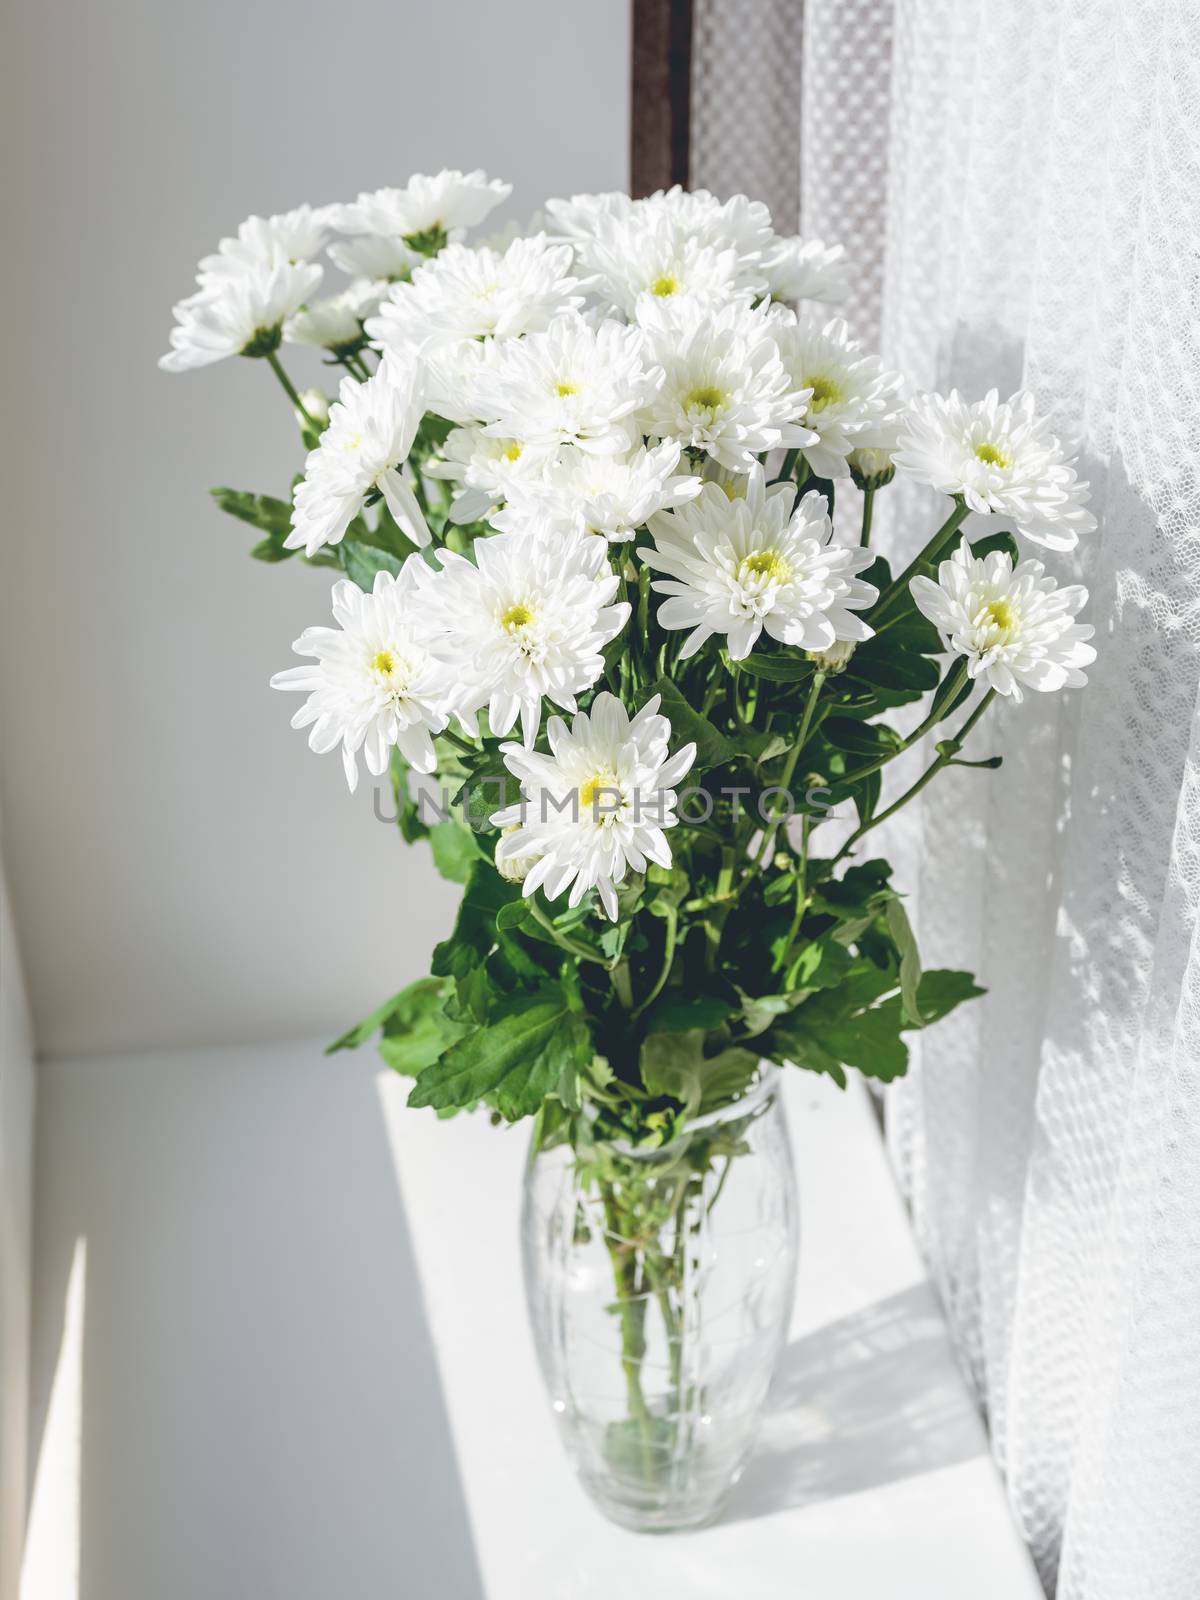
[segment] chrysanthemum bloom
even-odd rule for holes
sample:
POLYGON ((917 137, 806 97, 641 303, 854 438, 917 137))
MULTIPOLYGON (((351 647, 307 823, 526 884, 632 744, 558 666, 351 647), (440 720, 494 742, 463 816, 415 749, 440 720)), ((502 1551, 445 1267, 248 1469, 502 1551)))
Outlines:
POLYGON ((666 375, 638 420, 645 433, 661 439, 672 438, 691 450, 705 452, 726 468, 749 473, 758 454, 780 446, 799 447, 816 442, 816 433, 798 422, 807 400, 786 373, 774 335, 777 319, 766 306, 754 310, 747 301, 732 302, 717 311, 692 301, 675 307, 671 300, 641 301, 638 319, 646 334, 650 357, 666 375))
POLYGON ((761 260, 777 241, 766 205, 738 194, 723 203, 706 190, 686 191, 677 186, 634 200, 622 192, 584 194, 548 201, 546 209, 551 221, 563 236, 584 243, 612 222, 628 220, 645 229, 663 223, 668 225, 674 237, 697 247, 721 251, 732 249, 737 257, 740 271, 761 279, 761 260))
POLYGON ((1049 430, 1048 420, 1036 416, 1033 395, 1021 391, 1002 404, 993 388, 981 402, 968 403, 955 390, 947 397, 931 393, 914 399, 907 412, 895 461, 898 469, 941 492, 962 497, 972 511, 1010 516, 1019 532, 1034 542, 1054 550, 1074 549, 1080 534, 1094 530, 1097 519, 1085 508, 1091 493, 1087 484, 1078 478, 1075 464, 1049 430))
POLYGON ((562 444, 573 443, 590 452, 618 453, 628 448, 629 440, 624 420, 647 405, 662 379, 662 372, 648 358, 641 330, 608 319, 595 326, 576 313, 557 317, 544 332, 488 345, 478 366, 469 403, 490 434, 519 439, 547 454, 562 444))
POLYGON ((442 459, 430 462, 424 469, 426 475, 461 484, 450 509, 450 520, 460 523, 475 521, 484 516, 497 501, 506 499, 517 493, 522 482, 531 478, 540 479, 545 464, 544 458, 526 448, 524 441, 485 433, 481 426, 453 428, 442 447, 442 459))
POLYGON ((672 858, 665 831, 678 823, 676 786, 694 763, 696 746, 690 743, 670 755, 671 722, 658 713, 660 699, 655 695, 632 720, 623 704, 607 691, 597 695, 589 712, 576 715, 569 730, 561 718, 551 717, 546 728, 551 754, 535 753, 518 745, 504 746, 505 763, 521 784, 524 802, 496 813, 490 821, 508 830, 496 845, 496 862, 502 873, 507 863, 526 859, 532 863, 524 876, 524 895, 531 896, 540 888, 553 900, 569 889, 569 905, 575 906, 594 888, 610 920, 618 916, 616 888, 631 869, 641 872, 649 861, 668 868, 672 858))
POLYGON ((471 340, 488 337, 510 338, 544 329, 560 312, 576 310, 584 303, 577 280, 571 276, 572 252, 568 245, 552 245, 543 237, 515 239, 504 252, 453 244, 413 272, 411 282, 396 284, 384 301, 368 332, 384 350, 408 350, 428 340, 471 340))
POLYGON ((363 323, 378 307, 380 288, 373 280, 359 279, 336 294, 308 303, 284 325, 284 338, 286 342, 326 349, 336 355, 356 349, 364 340, 363 323))
POLYGON ((429 543, 430 535, 419 505, 402 472, 424 413, 420 370, 414 366, 402 372, 386 359, 372 378, 363 384, 347 376, 341 384, 338 402, 331 407, 328 426, 316 448, 306 457, 304 478, 295 491, 291 532, 285 542, 288 548, 303 548, 310 556, 323 545, 340 543, 353 519, 363 508, 369 495, 380 493, 397 523, 419 546, 429 543))
POLYGON ((710 304, 720 303, 749 288, 763 289, 766 283, 761 273, 747 284, 736 250, 697 243, 665 213, 649 214, 635 210, 625 216, 597 216, 595 232, 574 241, 580 265, 604 300, 622 314, 632 318, 642 297, 702 300, 710 304))
POLYGON ((428 623, 436 635, 433 646, 451 668, 456 684, 455 710, 468 717, 487 705, 492 734, 505 736, 520 716, 524 741, 531 746, 537 734, 543 697, 573 713, 577 695, 594 685, 604 669, 603 649, 623 628, 631 610, 627 604, 611 604, 620 582, 608 566, 605 543, 576 535, 544 540, 502 533, 475 541, 472 560, 444 549, 437 553, 443 568, 425 594, 428 623))
POLYGON ((187 371, 233 356, 263 357, 275 351, 281 342, 283 325, 312 296, 323 274, 319 264, 279 265, 249 265, 226 276, 209 277, 199 291, 176 305, 173 312, 177 325, 170 334, 171 350, 159 360, 159 367, 168 371, 187 371))
POLYGON ((540 475, 511 480, 507 507, 493 518, 495 527, 519 532, 531 511, 546 514, 554 522, 582 533, 599 533, 612 542, 626 542, 656 513, 691 500, 700 492, 701 480, 695 475, 677 472, 682 452, 677 441, 668 440, 652 448, 639 447, 621 455, 597 456, 568 446, 540 475))
POLYGON ((762 270, 768 292, 774 300, 790 303, 799 301, 836 302, 843 300, 848 292, 844 246, 828 246, 818 239, 808 239, 798 236, 777 238, 764 256, 762 270))
POLYGON ((239 225, 236 237, 221 239, 217 252, 202 259, 199 264, 198 280, 202 287, 208 282, 237 275, 249 268, 303 264, 321 252, 329 235, 334 206, 315 208, 306 204, 290 211, 263 218, 254 214, 239 225))
POLYGON ((334 240, 329 246, 327 253, 336 266, 351 278, 364 278, 381 283, 392 283, 406 280, 425 257, 410 249, 398 236, 366 234, 334 240))
POLYGON ((292 719, 292 727, 310 727, 309 748, 323 754, 341 745, 347 782, 353 792, 358 782, 357 752, 362 749, 368 771, 379 777, 387 770, 390 750, 395 745, 412 768, 424 774, 433 771, 436 760, 432 737, 447 725, 445 669, 421 641, 421 589, 430 576, 419 557, 411 556, 398 576, 380 571, 369 594, 348 580, 339 581, 331 590, 336 627, 309 627, 292 646, 298 654, 317 658, 315 664, 288 669, 271 677, 272 688, 307 692, 308 698, 292 719))
POLYGON ((884 370, 880 361, 849 337, 847 323, 840 318, 825 322, 811 316, 797 318, 780 306, 775 313, 775 336, 785 370, 794 389, 809 392, 798 419, 816 435, 802 451, 815 475, 829 479, 844 478, 848 473, 847 456, 857 448, 891 443, 902 379, 884 370))
POLYGON ((1088 642, 1095 630, 1074 620, 1088 598, 1084 586, 1058 587, 1038 560, 1024 560, 1014 569, 1010 556, 999 551, 977 559, 964 544, 939 566, 937 581, 917 576, 909 585, 917 606, 941 632, 949 647, 966 659, 971 678, 983 678, 989 687, 1019 703, 1023 685, 1040 692, 1085 685, 1083 668, 1095 661, 1096 651, 1088 642))
POLYGON ((681 659, 692 655, 714 634, 726 635, 731 659, 746 658, 763 631, 781 643, 814 652, 828 651, 837 640, 862 641, 873 631, 855 612, 873 604, 879 591, 857 576, 874 559, 870 550, 834 545, 826 500, 816 492, 805 495, 793 513, 793 489, 788 483, 765 487, 761 466, 749 476, 745 496, 731 498, 719 484, 706 483, 695 502, 649 520, 656 547, 638 550, 645 563, 669 576, 652 587, 668 598, 657 611, 659 625, 668 630, 693 629, 681 652, 681 659))
POLYGON ((488 179, 483 171, 478 169, 468 173, 446 169, 435 175, 414 175, 403 188, 390 187, 359 195, 357 201, 337 208, 333 220, 336 227, 345 233, 390 235, 410 240, 442 235, 455 239, 464 230, 479 223, 512 192, 510 184, 488 179))

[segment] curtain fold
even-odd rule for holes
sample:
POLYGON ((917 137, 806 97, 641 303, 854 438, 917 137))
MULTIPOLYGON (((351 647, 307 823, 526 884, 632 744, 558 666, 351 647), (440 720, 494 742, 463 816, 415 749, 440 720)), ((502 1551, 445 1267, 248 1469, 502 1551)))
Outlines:
MULTIPOLYGON (((842 239, 856 264, 851 320, 917 388, 1031 388, 1063 433, 1078 438, 1101 526, 1079 554, 1047 563, 1088 583, 1100 655, 1087 690, 1004 709, 979 736, 1005 759, 999 774, 951 773, 887 839, 931 964, 973 966, 990 992, 924 1038, 913 1073, 889 1095, 889 1146, 990 1427, 1016 1517, 1059 1600, 1193 1600, 1200 1591, 1200 341, 1200 6, 1180 0, 805 0, 799 180, 802 231, 842 239)), ((930 521, 922 492, 897 484, 880 500, 881 545, 904 561, 930 521)), ((749 0, 706 0, 732 31, 749 0)), ((794 111, 775 136, 796 138, 794 111)))

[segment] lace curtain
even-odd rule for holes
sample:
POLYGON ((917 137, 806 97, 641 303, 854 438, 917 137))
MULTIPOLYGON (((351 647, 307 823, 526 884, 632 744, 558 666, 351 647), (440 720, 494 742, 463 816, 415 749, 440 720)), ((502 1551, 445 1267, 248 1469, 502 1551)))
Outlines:
MULTIPOLYGON (((895 0, 697 0, 693 69, 693 184, 735 190, 740 169, 786 217, 798 181, 803 232, 843 240, 857 263, 851 319, 917 387, 1031 388, 1065 433, 1079 439, 1102 525, 1081 553, 1058 564, 1088 582, 1100 656, 1087 690, 1004 711, 977 738, 1005 761, 999 774, 956 773, 890 841, 930 963, 973 966, 990 992, 925 1038, 912 1076, 890 1093, 888 1142, 990 1428, 1015 1515, 1058 1600, 1193 1600, 1200 1591, 1200 357, 1200 9, 1195 0, 895 0), (789 40, 745 70, 731 76, 730 39, 759 39, 768 23, 789 40), (763 129, 787 63, 799 55, 787 112, 763 129)), ((912 553, 917 495, 892 489, 882 537, 901 560, 912 553)))

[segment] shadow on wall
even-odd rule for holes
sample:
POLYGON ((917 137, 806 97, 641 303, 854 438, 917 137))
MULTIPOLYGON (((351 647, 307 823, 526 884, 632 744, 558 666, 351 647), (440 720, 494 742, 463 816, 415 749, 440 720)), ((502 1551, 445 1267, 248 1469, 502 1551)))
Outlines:
POLYGON ((374 1054, 325 1060, 313 1045, 44 1065, 40 1082, 33 1442, 31 1526, 52 1544, 75 1533, 46 1526, 52 1505, 69 1521, 78 1472, 79 1591, 90 1600, 250 1600, 329 1600, 330 1595, 445 1594, 472 1600, 482 1593, 393 1163, 380 1116, 374 1054), (63 1416, 63 1363, 79 1364, 78 1340, 63 1320, 80 1237, 86 1238, 86 1310, 82 1334, 82 1429, 63 1416), (44 1434, 46 1470, 36 1473, 44 1434))
POLYGON ((931 1288, 922 1283, 792 1342, 785 1352, 773 1386, 768 1413, 754 1454, 723 1518, 736 1522, 865 1490, 965 1461, 987 1451, 982 1425, 948 1356, 945 1325, 931 1288))

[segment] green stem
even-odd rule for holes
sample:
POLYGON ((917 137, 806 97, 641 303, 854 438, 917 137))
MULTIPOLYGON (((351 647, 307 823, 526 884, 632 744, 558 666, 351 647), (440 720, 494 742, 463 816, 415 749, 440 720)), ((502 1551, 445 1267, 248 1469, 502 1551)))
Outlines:
POLYGON ((479 755, 481 746, 472 743, 461 736, 455 730, 448 726, 437 736, 447 740, 463 752, 472 755, 479 755))
POLYGON ((606 1225, 606 1242, 613 1269, 621 1331, 622 1357, 630 1418, 636 1423, 641 1442, 643 1470, 648 1484, 654 1475, 652 1420, 641 1385, 641 1367, 645 1352, 644 1303, 638 1298, 636 1262, 632 1246, 623 1237, 622 1220, 611 1185, 601 1185, 606 1225))
POLYGON ((947 740, 935 759, 918 780, 891 805, 862 825, 852 834, 834 859, 835 864, 849 854, 856 842, 867 833, 887 820, 921 792, 939 772, 949 765, 962 747, 964 741, 994 698, 996 691, 989 689, 952 739, 947 740))
MULTIPOLYGON (((807 741, 826 674, 823 670, 817 670, 814 674, 796 742, 790 749, 781 774, 778 787, 785 791, 789 790, 799 758, 807 741)), ((784 812, 774 814, 771 822, 766 826, 752 868, 743 883, 749 884, 762 869, 779 827, 784 818, 784 812)))
POLYGON ((530 896, 525 900, 525 904, 534 920, 565 950, 583 960, 600 965, 605 965, 603 954, 561 932, 543 912, 534 897, 530 896))
POLYGON ((863 507, 861 537, 861 545, 865 548, 870 546, 875 490, 874 486, 868 484, 863 492, 863 507))
POLYGON ((879 770, 914 746, 944 716, 946 706, 950 704, 960 691, 967 678, 967 666, 965 658, 960 658, 936 692, 929 714, 895 749, 848 773, 839 782, 845 785, 851 785, 879 770))
POLYGON ((307 411, 298 392, 288 376, 276 352, 272 351, 265 357, 295 409, 308 425, 315 428, 317 424, 307 411))
POLYGON ((676 944, 678 920, 676 908, 668 904, 666 908, 664 939, 664 952, 661 967, 657 979, 646 998, 633 1012, 635 1018, 648 1009, 661 992, 670 974, 674 959, 676 944))
POLYGON ((926 545, 884 592, 867 619, 878 633, 884 620, 892 615, 908 596, 910 580, 928 566, 932 567, 948 552, 969 509, 962 499, 956 497, 953 510, 926 545))

